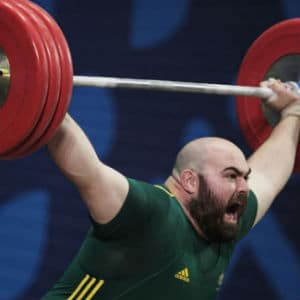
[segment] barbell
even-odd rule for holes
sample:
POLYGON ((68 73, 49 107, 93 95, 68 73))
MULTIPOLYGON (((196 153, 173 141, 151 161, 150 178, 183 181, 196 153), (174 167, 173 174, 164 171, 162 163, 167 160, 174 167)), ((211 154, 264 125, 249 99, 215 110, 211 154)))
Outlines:
MULTIPOLYGON (((157 80, 107 77, 73 76, 73 70, 70 52, 67 42, 60 28, 54 20, 46 11, 36 4, 26 0, 0 0, 0 159, 16 159, 32 153, 48 142, 63 119, 68 109, 72 93, 73 86, 87 86, 107 88, 123 88, 153 90, 192 93, 199 93, 236 96, 236 103, 239 122, 243 133, 250 146, 255 149, 266 140, 272 131, 272 127, 276 122, 276 115, 267 111, 261 104, 260 98, 267 98, 273 95, 272 90, 258 86, 261 81, 271 77, 279 78, 283 81, 292 81, 298 83, 300 79, 300 19, 290 19, 274 25, 259 36, 250 47, 241 65, 238 76, 237 85, 157 80)), ((300 171, 300 150, 298 146, 295 168, 296 173, 300 171)))

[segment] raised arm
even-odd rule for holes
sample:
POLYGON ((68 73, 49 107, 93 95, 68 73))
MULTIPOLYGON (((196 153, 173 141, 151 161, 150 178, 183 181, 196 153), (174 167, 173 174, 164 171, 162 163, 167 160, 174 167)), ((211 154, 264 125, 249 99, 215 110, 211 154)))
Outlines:
POLYGON ((67 114, 64 120, 56 132, 53 138, 49 141, 48 146, 50 154, 57 165, 69 180, 74 183, 77 188, 91 215, 96 222, 103 223, 107 223, 115 217, 121 208, 128 192, 128 182, 126 178, 115 170, 109 167, 100 161, 92 145, 82 130, 74 120, 67 114))
POLYGON ((300 121, 300 99, 298 94, 288 86, 278 81, 267 81, 263 85, 273 89, 277 94, 277 98, 269 100, 269 105, 281 112, 281 119, 272 132, 270 136, 263 145, 259 147, 249 159, 248 162, 252 172, 249 179, 249 186, 256 194, 258 201, 258 211, 254 225, 262 218, 271 205, 275 198, 282 189, 288 180, 293 170, 295 159, 296 151, 299 139, 300 121))

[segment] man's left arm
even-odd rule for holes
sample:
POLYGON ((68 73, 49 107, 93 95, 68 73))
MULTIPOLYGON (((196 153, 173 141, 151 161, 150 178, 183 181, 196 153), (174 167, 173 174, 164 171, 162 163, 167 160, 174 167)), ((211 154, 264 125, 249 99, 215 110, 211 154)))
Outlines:
POLYGON ((249 188, 254 191, 258 201, 258 209, 254 225, 258 223, 270 207, 273 201, 285 185, 293 171, 299 138, 300 126, 299 104, 300 102, 299 95, 290 89, 287 89, 285 85, 278 81, 274 82, 272 81, 263 85, 272 89, 277 95, 278 99, 275 99, 276 105, 279 105, 276 109, 281 111, 281 119, 272 132, 270 136, 253 154, 248 160, 249 166, 252 170, 249 180, 249 188), (290 103, 282 109, 280 105, 280 102, 285 103, 290 103))

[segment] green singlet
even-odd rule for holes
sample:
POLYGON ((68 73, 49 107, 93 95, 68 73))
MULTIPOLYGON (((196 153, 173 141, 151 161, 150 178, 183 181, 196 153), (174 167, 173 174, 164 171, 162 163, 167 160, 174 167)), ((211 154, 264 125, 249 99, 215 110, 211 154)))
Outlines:
POLYGON ((93 223, 79 252, 62 277, 42 300, 59 300, 63 299, 74 300, 84 299, 89 300, 169 300, 185 299, 192 300, 211 300, 215 298, 224 278, 224 273, 235 245, 251 228, 255 219, 257 208, 257 203, 254 193, 250 193, 246 209, 240 220, 240 232, 235 242, 218 244, 211 243, 201 238, 196 232, 187 218, 176 198, 163 187, 129 179, 129 191, 126 201, 117 216, 110 223, 102 225, 93 223))

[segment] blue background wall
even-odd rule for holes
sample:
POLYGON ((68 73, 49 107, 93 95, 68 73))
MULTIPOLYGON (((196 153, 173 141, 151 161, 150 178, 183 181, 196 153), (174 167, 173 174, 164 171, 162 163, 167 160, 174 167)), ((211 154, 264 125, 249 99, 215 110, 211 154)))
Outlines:
MULTIPOLYGON (((258 35, 278 21, 300 15, 300 5, 298 0, 245 0, 241 1, 146 0, 78 0, 50 1, 42 0, 37 2, 50 12, 61 26, 68 40, 74 61, 75 74, 82 74, 149 78, 222 83, 234 83, 242 59, 247 49, 258 35)), ((195 137, 217 135, 235 141, 248 155, 250 151, 240 132, 234 110, 234 99, 229 97, 118 90, 75 88, 70 112, 86 131, 100 156, 105 162, 129 176, 154 182, 163 180, 171 169, 176 153, 184 143, 195 137)), ((29 157, 16 161, 1 161, 0 186, 0 300, 26 299, 39 299, 61 274, 77 250, 89 226, 87 212, 73 186, 66 181, 50 160, 46 150, 42 150, 29 157)), ((234 256, 218 299, 222 300, 255 299, 293 300, 300 299, 300 269, 299 176, 294 176, 264 219, 241 243, 234 256)))

